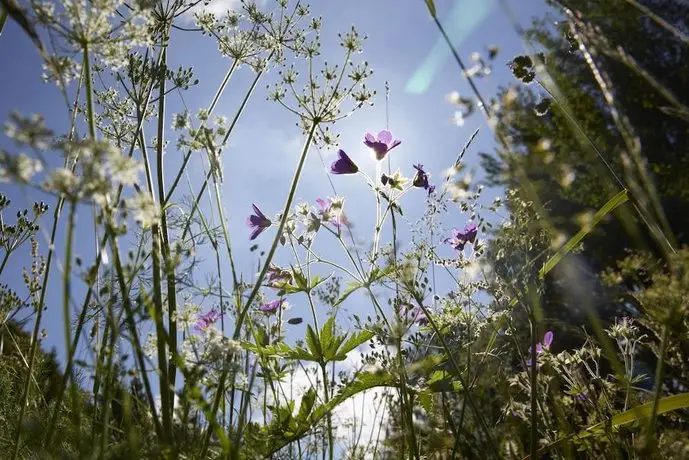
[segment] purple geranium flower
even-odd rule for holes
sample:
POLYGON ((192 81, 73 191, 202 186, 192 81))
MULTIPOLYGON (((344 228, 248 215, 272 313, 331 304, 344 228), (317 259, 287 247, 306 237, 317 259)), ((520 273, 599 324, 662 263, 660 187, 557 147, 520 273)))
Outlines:
POLYGON ((255 214, 249 216, 247 220, 247 224, 252 230, 250 237, 250 240, 254 240, 256 238, 266 229, 272 225, 271 220, 266 217, 255 204, 252 204, 253 209, 255 214))
POLYGON ((463 250, 467 242, 474 244, 476 239, 478 230, 476 224, 471 223, 466 225, 463 231, 458 230, 456 228, 452 230, 453 236, 450 238, 446 239, 446 243, 450 244, 454 249, 461 251, 463 250))
POLYGON ((356 174, 359 170, 358 166, 352 161, 344 151, 340 149, 338 152, 338 159, 331 164, 330 170, 332 174, 356 174))
POLYGON ((269 315, 275 314, 282 305, 283 303, 283 299, 278 299, 269 302, 266 304, 259 307, 260 311, 269 315))
MULTIPOLYGON (((552 331, 547 331, 544 335, 542 343, 536 343, 536 355, 540 355, 544 350, 549 350, 553 340, 554 335, 552 331)), ((527 366, 531 367, 531 360, 530 357, 527 361, 527 366)), ((529 357, 532 351, 531 347, 529 347, 529 357)))
POLYGON ((387 130, 381 130, 375 138, 371 133, 366 133, 364 143, 368 147, 373 149, 376 155, 377 160, 382 160, 390 150, 401 144, 401 140, 393 140, 393 136, 391 132, 387 130))
POLYGON ((202 315, 200 315, 196 323, 195 328, 198 331, 204 330, 212 325, 216 321, 220 318, 220 313, 217 309, 213 309, 208 312, 202 315))

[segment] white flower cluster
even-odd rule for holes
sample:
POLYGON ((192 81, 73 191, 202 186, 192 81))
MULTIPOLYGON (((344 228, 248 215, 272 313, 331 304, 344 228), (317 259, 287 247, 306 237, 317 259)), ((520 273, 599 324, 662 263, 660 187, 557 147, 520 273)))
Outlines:
MULTIPOLYGON (((88 45, 88 50, 107 67, 116 71, 126 65, 127 56, 133 48, 153 45, 152 26, 153 21, 152 8, 154 2, 150 0, 127 2, 126 7, 124 0, 62 0, 60 6, 53 2, 32 2, 33 12, 38 22, 50 29, 63 40, 61 48, 71 52, 82 52, 88 45)), ((58 84, 67 83, 73 79, 78 66, 67 57, 61 56, 52 56, 47 59, 44 67, 46 80, 56 80, 58 84)))

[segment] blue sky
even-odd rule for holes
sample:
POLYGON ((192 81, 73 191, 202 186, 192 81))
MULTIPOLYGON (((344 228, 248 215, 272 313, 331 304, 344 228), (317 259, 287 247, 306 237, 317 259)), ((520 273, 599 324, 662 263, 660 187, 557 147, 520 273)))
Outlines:
MULTIPOLYGON (((363 56, 376 72, 366 85, 378 90, 375 105, 336 125, 335 130, 340 133, 340 146, 371 176, 375 171, 374 162, 362 143, 365 131, 376 132, 385 127, 385 81, 390 85, 389 117, 391 130, 402 143, 391 155, 393 170, 399 167, 409 178, 413 175, 412 164, 423 163, 436 181, 454 159, 472 132, 481 125, 481 133, 465 158, 469 165, 478 169, 477 152, 493 150, 492 134, 481 117, 474 114, 461 129, 452 123, 454 109, 445 99, 452 90, 470 97, 468 86, 441 39, 423 1, 375 0, 352 0, 348 1, 318 0, 312 6, 312 13, 323 16, 323 54, 333 63, 341 56, 336 33, 347 31, 354 23, 359 32, 368 36, 363 56)), ((244 223, 254 201, 270 216, 281 211, 303 139, 294 118, 275 104, 265 100, 264 86, 276 77, 273 71, 259 87, 241 120, 224 156, 225 176, 222 191, 238 268, 247 279, 254 275, 256 263, 255 254, 249 253, 248 230, 244 223)), ((466 62, 473 51, 485 52, 487 46, 496 45, 500 50, 490 77, 479 81, 479 87, 488 98, 502 85, 513 81, 505 63, 524 50, 498 0, 436 0, 438 14, 466 62)), ((25 36, 11 20, 0 38, 0 60, 3 70, 0 74, 0 115, 5 119, 10 111, 44 114, 49 126, 59 132, 66 131, 69 121, 61 96, 55 87, 41 83, 40 59, 25 36)), ((184 99, 192 112, 209 103, 230 62, 217 55, 215 43, 207 37, 177 31, 170 41, 170 64, 193 68, 201 84, 184 93, 184 99)), ((369 189, 360 177, 333 177, 338 194, 346 197, 345 211, 357 229, 357 237, 370 240, 375 214, 375 202, 369 189)), ((53 269, 44 326, 49 334, 44 346, 63 348, 62 305, 54 301, 62 291, 58 281, 64 237, 58 233, 57 265, 53 269)), ((327 176, 316 151, 312 150, 297 194, 298 200, 313 203, 317 197, 332 195, 327 176)), ((246 68, 234 77, 216 112, 231 118, 253 75, 246 68)), ((0 189, 13 200, 12 210, 36 200, 45 200, 52 208, 42 223, 44 231, 49 232, 55 199, 36 191, 0 184, 0 189)), ((91 218, 85 208, 77 227, 77 252, 85 260, 92 260, 94 244, 91 218)), ((16 286, 21 284, 21 268, 28 264, 28 245, 11 259, 0 283, 16 286)), ((424 192, 406 196, 403 205, 408 225, 413 224, 423 210, 424 192)), ((544 11, 543 2, 518 0, 516 13, 522 25, 527 25, 531 17, 544 11)), ((445 220, 445 228, 462 227, 467 218, 453 209, 445 220)), ((166 160, 171 170, 180 157, 171 138, 166 160)), ((200 164, 193 161, 189 172, 195 191, 199 187, 200 164)), ((183 109, 179 97, 170 97, 168 116, 183 109)), ((262 248, 268 248, 273 234, 269 231, 257 240, 262 248)), ((16 152, 15 145, 0 136, 0 147, 16 152)), ((294 304, 294 316, 308 316, 305 307, 294 304)), ((334 159, 334 151, 323 153, 326 165, 334 159)), ((322 242, 323 251, 329 251, 334 242, 322 242)), ((44 254, 48 245, 42 235, 39 239, 44 254)), ((187 185, 183 182, 177 190, 188 193, 187 185)), ((278 261, 287 259, 281 254, 278 261)))

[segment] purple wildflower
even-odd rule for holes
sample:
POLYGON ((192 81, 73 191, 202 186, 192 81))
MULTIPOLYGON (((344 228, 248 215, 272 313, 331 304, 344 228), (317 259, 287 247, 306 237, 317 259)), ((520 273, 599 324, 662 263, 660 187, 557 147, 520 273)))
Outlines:
POLYGON ((435 191, 435 185, 429 183, 429 176, 424 170, 422 164, 412 165, 417 171, 412 183, 415 187, 427 189, 429 195, 435 191))
POLYGON ((266 304, 259 307, 260 311, 269 315, 275 314, 282 306, 283 302, 283 299, 278 299, 269 302, 266 304))
MULTIPOLYGON (((547 331, 544 335, 542 343, 537 343, 535 351, 536 351, 536 355, 542 354, 543 350, 549 350, 553 340, 554 336, 553 331, 547 331)), ((530 367, 532 362, 530 358, 527 361, 527 366, 530 367)), ((532 348, 530 346, 528 352, 531 357, 532 348)), ((538 369, 538 364, 537 367, 538 369)))
POLYGON ((453 236, 444 241, 449 244, 454 248, 459 251, 463 250, 467 242, 474 244, 476 239, 478 230, 476 224, 471 223, 466 225, 463 231, 458 230, 456 228, 452 230, 453 236))
POLYGON ((359 170, 358 166, 352 161, 344 151, 340 149, 338 152, 338 159, 331 164, 330 170, 332 174, 356 174, 359 170))
POLYGON ((376 155, 377 160, 382 160, 390 150, 401 144, 401 140, 394 140, 391 132, 387 130, 381 130, 375 138, 371 133, 366 133, 364 143, 368 147, 373 149, 376 155))
POLYGON ((422 164, 412 165, 417 171, 414 177, 412 182, 413 186, 420 188, 428 189, 430 185, 428 175, 424 170, 422 164))
POLYGON ((333 200, 329 198, 326 200, 320 198, 316 200, 319 215, 323 222, 329 222, 339 229, 343 225, 347 225, 348 223, 346 217, 342 211, 340 202, 340 206, 335 207, 333 200))
POLYGON ((575 396, 576 399, 582 402, 588 400, 589 398, 587 393, 585 392, 579 392, 581 393, 577 393, 575 396))
POLYGON ((220 313, 217 309, 213 309, 208 312, 202 315, 200 315, 196 323, 195 328, 198 332, 208 328, 220 318, 220 313))
POLYGON ((247 220, 247 225, 252 229, 250 237, 250 240, 254 240, 256 238, 266 229, 272 225, 271 220, 265 216, 255 204, 252 204, 253 209, 255 214, 249 216, 247 220))

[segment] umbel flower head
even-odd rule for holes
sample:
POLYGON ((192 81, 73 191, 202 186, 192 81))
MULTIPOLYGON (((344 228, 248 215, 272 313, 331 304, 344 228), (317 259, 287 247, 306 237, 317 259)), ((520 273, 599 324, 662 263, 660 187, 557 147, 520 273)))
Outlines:
POLYGON ((255 214, 249 216, 247 220, 247 226, 252 229, 250 237, 250 240, 253 240, 259 236, 265 229, 269 228, 272 224, 271 220, 265 216, 255 204, 252 205, 255 214))
POLYGON ((463 250, 467 242, 474 244, 476 239, 478 230, 476 224, 470 223, 465 226, 464 230, 461 231, 456 228, 452 230, 453 236, 450 238, 446 239, 446 243, 450 244, 453 248, 459 251, 463 250))
POLYGON ((337 154, 339 158, 331 164, 330 170, 332 174, 356 174, 359 170, 358 166, 352 161, 344 151, 340 149, 337 154))
POLYGON ((382 160, 390 150, 401 144, 401 140, 393 140, 393 136, 391 132, 387 130, 381 130, 375 138, 372 133, 366 133, 364 143, 365 145, 374 150, 377 160, 382 160))

